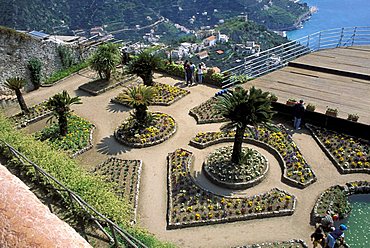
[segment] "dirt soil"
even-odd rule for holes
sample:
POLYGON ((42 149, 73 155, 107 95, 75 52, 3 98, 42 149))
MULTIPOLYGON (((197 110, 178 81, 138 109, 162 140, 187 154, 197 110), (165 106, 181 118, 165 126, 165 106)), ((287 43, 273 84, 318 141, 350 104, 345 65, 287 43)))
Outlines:
MULTIPOLYGON (((94 147, 89 151, 77 157, 83 167, 89 170, 109 157, 114 156, 125 159, 141 159, 143 163, 139 202, 139 225, 147 229, 154 234, 161 240, 173 242, 180 247, 228 247, 265 242, 281 241, 293 239, 303 239, 311 246, 309 237, 315 228, 309 224, 312 209, 319 194, 330 186, 356 180, 370 180, 370 175, 361 174, 341 175, 306 130, 292 134, 293 138, 301 150, 308 163, 312 166, 318 181, 304 189, 298 189, 287 185, 281 182, 281 170, 278 163, 272 155, 260 148, 255 148, 267 157, 270 162, 270 167, 267 178, 255 187, 242 191, 234 191, 222 189, 209 182, 201 173, 201 165, 205 157, 215 148, 226 144, 217 145, 201 150, 189 146, 189 141, 198 132, 217 131, 222 124, 209 124, 197 125, 195 119, 188 114, 189 110, 210 98, 218 89, 204 85, 198 85, 186 88, 192 93, 170 106, 149 106, 150 111, 160 111, 171 115, 177 123, 178 127, 177 133, 167 141, 152 147, 137 149, 126 147, 118 143, 113 136, 114 131, 124 119, 128 117, 131 110, 120 105, 110 103, 110 99, 118 95, 122 86, 97 96, 92 96, 78 89, 79 86, 91 80, 94 76, 92 72, 87 71, 52 87, 44 88, 25 94, 25 101, 30 105, 38 103, 63 90, 67 90, 72 95, 77 95, 81 97, 83 104, 72 106, 76 113, 94 123, 97 127, 94 133, 94 147), (247 196, 267 191, 275 187, 288 191, 297 197, 297 207, 295 213, 291 216, 243 221, 231 223, 171 230, 166 230, 167 192, 167 172, 166 155, 178 148, 184 148, 194 153, 195 157, 194 163, 196 179, 201 186, 226 195, 243 195, 247 196)), ((180 79, 175 79, 156 73, 154 81, 184 87, 180 79)), ((19 111, 17 105, 7 109, 7 115, 19 111)))

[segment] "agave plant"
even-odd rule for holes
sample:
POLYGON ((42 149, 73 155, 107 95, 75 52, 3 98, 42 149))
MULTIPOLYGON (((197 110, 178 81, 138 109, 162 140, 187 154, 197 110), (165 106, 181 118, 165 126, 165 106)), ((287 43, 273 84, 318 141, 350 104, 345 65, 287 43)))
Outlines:
POLYGON ((121 96, 122 102, 134 108, 135 110, 134 114, 134 118, 135 118, 137 123, 143 125, 147 122, 148 116, 147 110, 149 105, 151 102, 156 93, 156 91, 154 87, 142 85, 138 85, 130 88, 126 88, 123 92, 121 96))
POLYGON ((245 131, 248 125, 256 126, 259 124, 268 125, 271 120, 274 113, 271 109, 271 101, 269 96, 269 92, 263 92, 259 89, 253 87, 248 90, 238 86, 234 91, 230 91, 218 97, 218 101, 215 106, 215 110, 217 111, 230 121, 230 122, 223 126, 222 129, 232 129, 236 128, 236 131, 231 161, 236 164, 240 164, 242 157, 242 144, 245 131))
POLYGON ((82 104, 81 100, 78 96, 74 97, 70 97, 70 95, 65 90, 61 93, 59 93, 50 98, 47 102, 46 105, 49 109, 53 111, 53 114, 58 120, 60 135, 62 136, 66 136, 68 132, 68 116, 70 113, 70 106, 74 104, 82 104))
POLYGON ((159 66, 160 61, 158 57, 152 54, 147 51, 143 51, 135 58, 130 62, 128 69, 130 73, 135 74, 141 78, 146 86, 153 86, 153 70, 157 67, 159 66))
POLYGON ((29 110, 26 104, 22 94, 21 90, 26 84, 26 80, 22 78, 18 77, 13 77, 8 79, 7 79, 4 85, 9 89, 15 91, 16 96, 21 109, 24 113, 29 113, 29 110))

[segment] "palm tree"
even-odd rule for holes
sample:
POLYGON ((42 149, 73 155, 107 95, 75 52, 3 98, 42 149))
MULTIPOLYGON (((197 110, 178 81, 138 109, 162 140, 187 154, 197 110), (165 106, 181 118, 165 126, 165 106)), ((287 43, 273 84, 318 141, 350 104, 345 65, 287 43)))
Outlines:
POLYGON ((26 80, 22 78, 18 77, 13 77, 8 79, 7 79, 4 85, 9 89, 15 91, 15 93, 17 97, 17 99, 22 111, 25 113, 29 113, 29 110, 26 104, 22 94, 21 90, 26 84, 26 80))
POLYGON ((121 95, 120 99, 121 97, 122 102, 134 108, 135 110, 134 117, 136 121, 139 125, 144 125, 147 121, 148 114, 147 112, 148 106, 156 93, 155 88, 148 86, 143 85, 139 85, 131 88, 126 88, 121 95))
POLYGON ((58 119, 59 128, 59 132, 61 136, 66 136, 68 131, 68 119, 67 119, 70 112, 70 106, 74 104, 82 104, 81 100, 78 96, 74 97, 71 98, 69 94, 65 90, 61 93, 59 93, 50 98, 47 102, 46 105, 49 109, 53 111, 53 115, 58 119))
POLYGON ((153 70, 159 66, 160 61, 158 57, 154 55, 147 51, 143 51, 135 58, 131 61, 128 67, 129 72, 133 74, 135 74, 141 78, 146 86, 153 86, 153 70))
POLYGON ((93 55, 89 62, 92 69, 98 72, 99 75, 102 80, 106 80, 109 81, 110 79, 112 70, 114 70, 116 65, 120 63, 120 53, 117 45, 111 43, 107 43, 107 44, 100 45, 97 50, 93 55))
POLYGON ((218 101, 215 107, 215 110, 222 114, 226 118, 231 121, 222 128, 227 129, 236 128, 236 132, 231 161, 236 164, 240 163, 242 152, 242 144, 244 135, 247 125, 257 126, 259 124, 268 125, 274 113, 271 109, 271 101, 269 97, 269 92, 262 92, 262 90, 252 87, 248 91, 239 86, 234 91, 230 91, 218 97, 218 101))

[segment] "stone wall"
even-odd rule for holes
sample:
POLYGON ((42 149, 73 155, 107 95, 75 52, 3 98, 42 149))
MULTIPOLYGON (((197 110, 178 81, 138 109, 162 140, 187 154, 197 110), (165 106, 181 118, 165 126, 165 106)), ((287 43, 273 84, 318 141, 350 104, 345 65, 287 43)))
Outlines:
MULTIPOLYGON (((58 44, 51 41, 43 41, 30 36, 26 38, 21 38, 14 35, 8 35, 10 34, 0 32, 0 96, 3 90, 4 92, 3 84, 7 78, 18 76, 21 77, 26 78, 29 83, 25 89, 27 91, 32 90, 33 86, 30 81, 30 74, 27 68, 27 64, 30 59, 34 57, 39 59, 42 63, 42 79, 50 76, 53 72, 62 68, 61 60, 58 54, 57 49, 58 44)), ((75 48, 75 53, 77 59, 77 52, 75 48)))
POLYGON ((1 190, 0 195, 0 247, 16 247, 20 248, 25 247, 43 247, 47 248, 52 247, 91 247, 74 229, 54 215, 49 210, 28 188, 22 181, 8 171, 5 167, 0 164, 0 186, 1 190))

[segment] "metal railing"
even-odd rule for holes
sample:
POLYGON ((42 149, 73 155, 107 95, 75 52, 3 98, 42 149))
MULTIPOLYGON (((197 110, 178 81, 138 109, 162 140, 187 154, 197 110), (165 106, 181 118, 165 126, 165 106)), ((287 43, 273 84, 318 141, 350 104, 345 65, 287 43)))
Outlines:
POLYGON ((342 47, 365 45, 370 44, 370 26, 364 27, 350 27, 330 29, 314 33, 296 40, 291 41, 270 49, 244 57, 244 63, 228 70, 222 72, 226 79, 222 82, 222 88, 230 87, 236 83, 238 75, 246 75, 251 78, 255 78, 285 66, 291 61, 299 57, 319 50, 342 47))
POLYGON ((0 140, 19 161, 25 166, 32 166, 35 172, 37 182, 41 182, 41 179, 45 180, 55 190, 60 194, 67 194, 70 201, 69 203, 74 207, 80 207, 86 214, 92 222, 93 221, 102 232, 108 238, 110 243, 116 247, 121 247, 124 245, 125 247, 142 248, 148 248, 142 242, 134 237, 115 223, 96 210, 82 199, 80 196, 66 187, 54 177, 45 171, 40 167, 31 161, 21 153, 14 148, 6 142, 0 140), (111 233, 107 232, 106 228, 108 228, 111 233))

